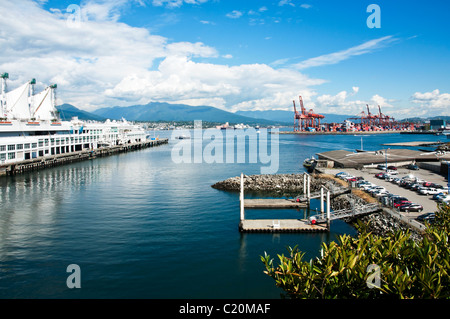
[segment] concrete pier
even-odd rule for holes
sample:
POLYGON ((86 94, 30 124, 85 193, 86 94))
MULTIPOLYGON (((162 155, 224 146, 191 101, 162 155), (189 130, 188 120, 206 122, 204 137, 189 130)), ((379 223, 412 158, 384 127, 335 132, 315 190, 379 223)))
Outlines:
POLYGON ((142 142, 120 145, 109 147, 104 147, 92 150, 85 149, 85 150, 49 156, 39 157, 38 158, 0 165, 0 175, 14 175, 26 172, 72 163, 84 160, 92 159, 99 157, 109 156, 115 154, 148 148, 168 143, 168 139, 159 139, 157 140, 150 140, 142 142))

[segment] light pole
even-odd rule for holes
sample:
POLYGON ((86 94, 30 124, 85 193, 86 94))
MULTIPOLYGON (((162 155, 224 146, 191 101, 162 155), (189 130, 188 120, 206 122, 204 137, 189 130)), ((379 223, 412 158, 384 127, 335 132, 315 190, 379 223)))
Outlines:
POLYGON ((391 149, 390 148, 386 148, 388 149, 385 149, 385 171, 387 174, 387 150, 391 149))
POLYGON ((447 165, 447 184, 449 195, 450 193, 450 162, 446 160, 445 161, 447 165))

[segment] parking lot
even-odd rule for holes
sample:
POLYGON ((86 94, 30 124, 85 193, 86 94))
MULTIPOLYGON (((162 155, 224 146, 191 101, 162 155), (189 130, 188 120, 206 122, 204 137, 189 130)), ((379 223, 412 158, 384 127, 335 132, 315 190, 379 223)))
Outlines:
MULTIPOLYGON (((407 198, 410 202, 422 205, 424 210, 420 212, 403 212, 403 214, 409 218, 415 219, 418 216, 430 212, 435 212, 437 209, 438 202, 431 197, 434 195, 423 195, 418 192, 401 186, 391 181, 386 180, 382 178, 378 178, 374 175, 385 172, 384 171, 376 168, 365 168, 361 170, 349 168, 345 169, 326 169, 324 173, 334 175, 340 172, 345 172, 356 177, 361 177, 365 180, 371 183, 385 188, 387 192, 403 197, 407 198)), ((430 171, 421 169, 417 170, 410 170, 406 168, 398 168, 395 175, 391 175, 398 178, 411 177, 424 181, 441 185, 446 188, 447 182, 443 176, 430 171)))

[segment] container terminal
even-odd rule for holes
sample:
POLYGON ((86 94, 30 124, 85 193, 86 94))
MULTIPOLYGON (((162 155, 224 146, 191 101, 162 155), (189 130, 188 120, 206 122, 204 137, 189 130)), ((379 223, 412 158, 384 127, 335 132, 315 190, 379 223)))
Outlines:
POLYGON ((366 110, 362 110, 362 112, 354 116, 350 117, 342 123, 326 123, 324 115, 316 113, 313 109, 307 110, 304 105, 302 96, 299 96, 299 102, 300 110, 297 110, 296 102, 293 100, 294 110, 294 123, 292 132, 280 132, 280 134, 336 134, 381 133, 404 132, 414 132, 418 131, 421 125, 417 123, 398 121, 394 118, 388 115, 382 113, 381 107, 378 104, 378 113, 371 113, 369 105, 366 105, 366 110))

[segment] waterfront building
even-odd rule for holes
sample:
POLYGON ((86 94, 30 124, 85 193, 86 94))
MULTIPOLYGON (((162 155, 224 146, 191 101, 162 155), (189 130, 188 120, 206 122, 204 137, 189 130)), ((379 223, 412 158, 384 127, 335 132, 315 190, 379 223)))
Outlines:
POLYGON ((138 125, 123 120, 119 121, 112 121, 108 120, 104 122, 84 121, 74 118, 70 121, 61 121, 59 112, 56 107, 56 84, 48 86, 41 92, 35 94, 34 86, 37 82, 33 79, 11 91, 7 91, 7 80, 9 76, 6 72, 0 75, 1 85, 0 108, 0 165, 12 163, 49 156, 80 151, 88 149, 93 150, 102 147, 142 142, 146 141, 146 131, 138 125))

